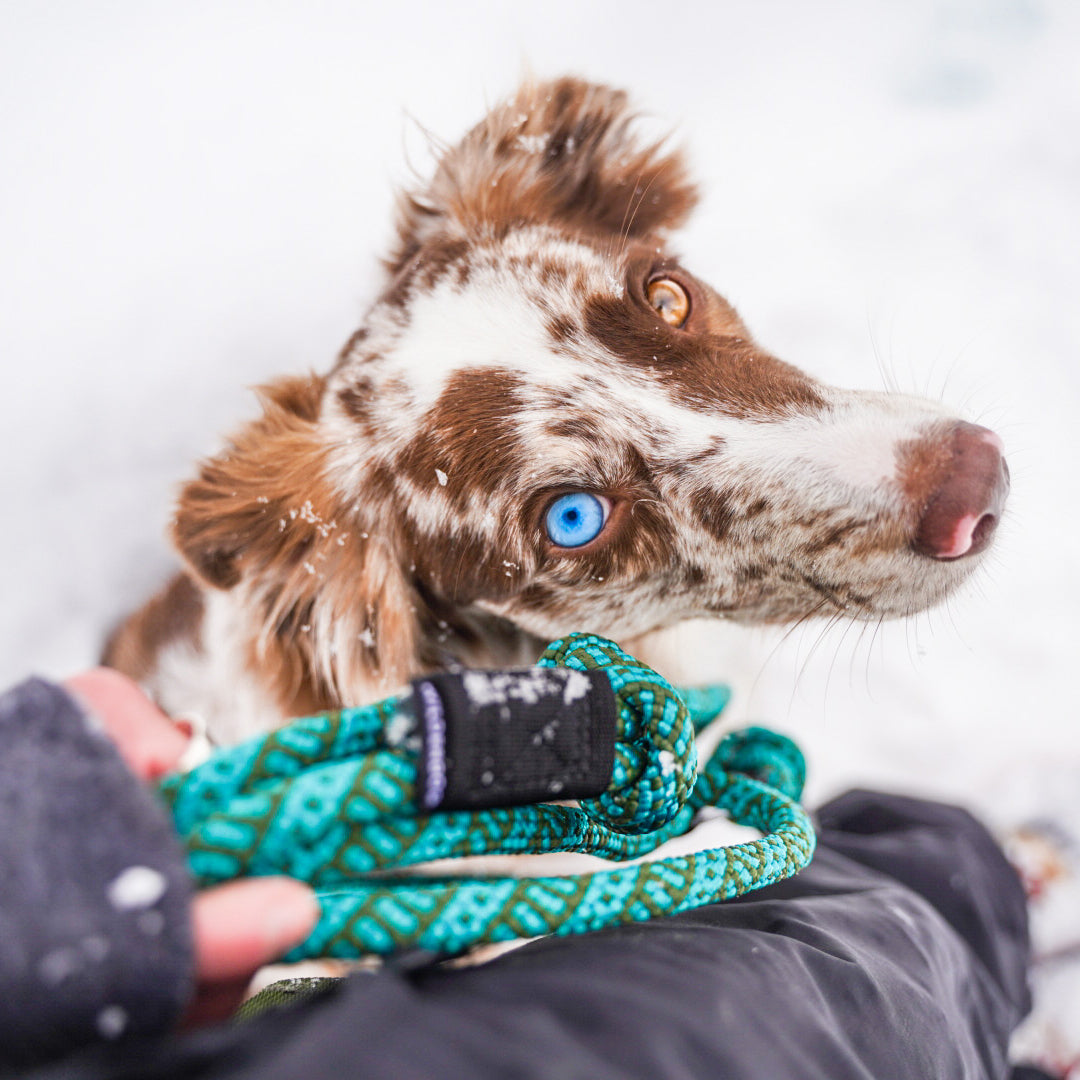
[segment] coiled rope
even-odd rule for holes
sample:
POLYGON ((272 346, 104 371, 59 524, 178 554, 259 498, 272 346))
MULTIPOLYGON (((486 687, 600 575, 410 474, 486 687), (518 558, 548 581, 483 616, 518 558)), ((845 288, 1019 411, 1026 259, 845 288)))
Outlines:
POLYGON ((286 959, 383 955, 413 948, 453 955, 475 945, 543 934, 571 934, 672 914, 733 897, 789 877, 808 864, 816 841, 810 821, 798 802, 804 779, 803 756, 791 740, 758 727, 728 735, 699 772, 693 733, 727 701, 721 688, 687 693, 689 705, 666 680, 602 637, 577 634, 554 642, 527 673, 473 673, 416 681, 410 691, 375 704, 301 719, 263 737, 218 752, 191 772, 166 777, 160 786, 201 887, 244 875, 288 874, 313 885, 323 912, 313 932, 286 959), (406 872, 418 864, 462 856, 575 851, 615 860, 638 860, 686 829, 704 807, 716 807, 765 834, 754 841, 574 875, 535 877, 436 877, 406 872), (580 795, 592 783, 595 790, 575 807, 539 801, 580 795), (454 692, 464 701, 465 721, 444 711, 454 692), (610 724, 609 744, 596 732, 610 724))

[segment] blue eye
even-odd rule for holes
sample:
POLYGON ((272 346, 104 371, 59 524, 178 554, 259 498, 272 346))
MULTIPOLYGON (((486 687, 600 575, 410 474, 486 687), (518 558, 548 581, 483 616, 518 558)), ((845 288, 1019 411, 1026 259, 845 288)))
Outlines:
POLYGON ((584 492, 574 492, 559 497, 551 505, 546 514, 545 523, 548 537, 555 545, 568 548, 579 547, 593 540, 602 531, 608 515, 610 505, 606 499, 584 492))

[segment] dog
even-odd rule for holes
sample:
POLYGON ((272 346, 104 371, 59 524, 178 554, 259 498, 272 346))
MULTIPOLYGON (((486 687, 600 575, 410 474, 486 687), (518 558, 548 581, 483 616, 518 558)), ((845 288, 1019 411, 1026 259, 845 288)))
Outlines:
POLYGON ((373 700, 425 672, 448 667, 529 663, 546 640, 580 629, 627 641, 695 616, 774 624, 835 615, 866 620, 908 616, 942 600, 980 565, 1003 511, 1010 481, 998 436, 918 397, 830 388, 761 349, 731 305, 680 263, 667 239, 687 219, 697 197, 679 152, 639 139, 625 93, 572 78, 526 84, 442 156, 429 186, 401 196, 383 290, 329 372, 280 379, 260 391, 263 410, 182 488, 170 533, 186 569, 113 635, 105 660, 135 678, 171 713, 199 713, 218 741, 233 742, 300 714, 373 700))

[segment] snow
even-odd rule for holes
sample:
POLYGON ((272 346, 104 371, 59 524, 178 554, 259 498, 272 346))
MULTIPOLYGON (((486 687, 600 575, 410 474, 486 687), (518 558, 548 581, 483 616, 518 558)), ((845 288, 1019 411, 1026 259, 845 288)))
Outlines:
POLYGON ((578 672, 534 668, 510 672, 466 671, 462 673, 462 686, 469 703, 477 709, 493 705, 507 706, 512 700, 533 705, 555 695, 563 695, 567 704, 581 696, 575 689, 585 677, 578 672))
POLYGON ((95 1019, 96 1026, 100 1034, 105 1038, 111 1040, 119 1037, 128 1025, 129 1015, 121 1005, 108 1005, 98 1012, 95 1019))
POLYGON ((395 9, 328 3, 39 5, 18 0, 0 14, 0 308, 2 487, 0 670, 5 685, 33 671, 56 677, 92 663, 109 628, 162 581, 174 563, 163 538, 176 485, 256 403, 247 388, 279 373, 327 369, 377 291, 394 186, 431 169, 424 129, 452 140, 516 83, 524 62, 539 75, 575 71, 629 88, 656 134, 674 124, 701 181, 705 201, 679 242, 688 265, 727 294, 764 346, 831 383, 923 393, 946 400, 1005 438, 1014 490, 995 552, 976 582, 943 608, 902 624, 748 632, 725 627, 683 627, 667 651, 683 677, 729 677, 738 688, 737 714, 792 731, 808 751, 812 802, 853 783, 926 793, 971 805, 999 825, 1044 811, 1051 795, 1079 810, 1080 733, 1074 704, 1080 565, 1070 546, 1078 531, 1076 413, 1080 403, 1080 79, 1080 6, 1065 0, 845 0, 685 6, 658 23, 648 3, 509 5, 483 0, 469 9, 404 2, 395 9))
POLYGON ((76 948, 66 946, 62 946, 51 950, 42 957, 38 964, 38 974, 41 980, 48 986, 56 986, 68 979, 83 966, 83 959, 76 948))
POLYGON ((124 910, 150 907, 164 895, 167 885, 165 878, 159 871, 143 866, 132 866, 121 872, 107 887, 107 896, 112 906, 118 910, 124 910))

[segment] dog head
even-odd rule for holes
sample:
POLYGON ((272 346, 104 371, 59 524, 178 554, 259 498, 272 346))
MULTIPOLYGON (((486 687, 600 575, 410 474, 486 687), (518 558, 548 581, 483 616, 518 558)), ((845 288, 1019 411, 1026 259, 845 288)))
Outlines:
POLYGON ((578 629, 626 639, 695 615, 773 622, 839 612, 859 620, 908 615, 941 600, 976 567, 1001 514, 1008 480, 997 437, 922 399, 825 387, 759 347, 733 308, 670 253, 666 236, 686 219, 696 198, 678 154, 636 141, 623 93, 567 79, 523 88, 444 155, 427 190, 403 197, 384 291, 328 376, 282 381, 264 392, 265 411, 184 489, 173 531, 177 545, 202 583, 230 593, 250 630, 251 663, 282 687, 315 686, 317 700, 354 700, 440 662, 439 643, 453 655, 503 659, 499 644, 519 633, 549 638, 578 629))

